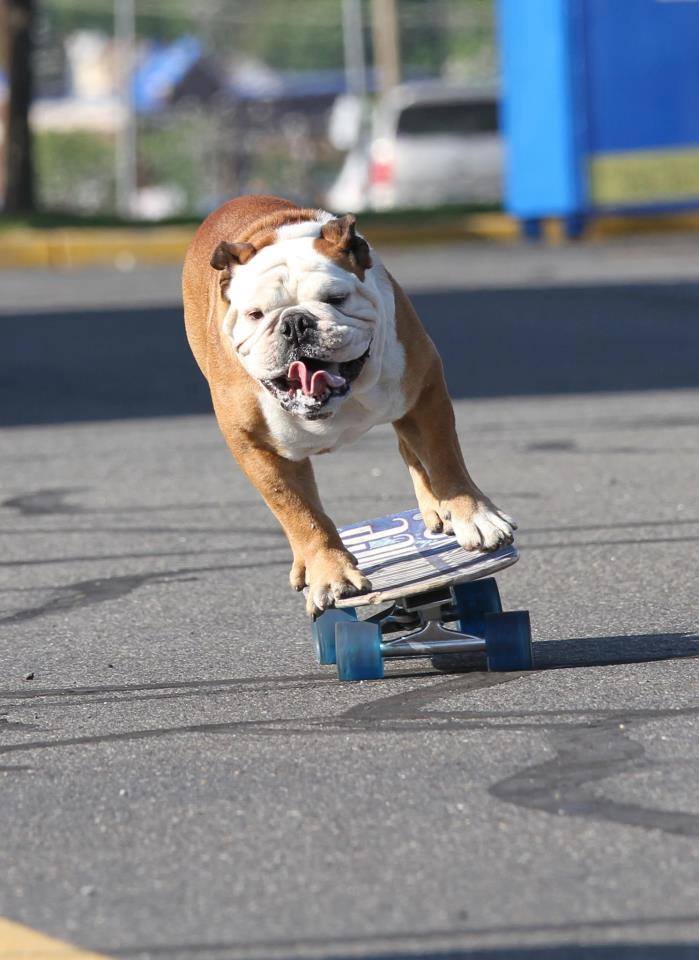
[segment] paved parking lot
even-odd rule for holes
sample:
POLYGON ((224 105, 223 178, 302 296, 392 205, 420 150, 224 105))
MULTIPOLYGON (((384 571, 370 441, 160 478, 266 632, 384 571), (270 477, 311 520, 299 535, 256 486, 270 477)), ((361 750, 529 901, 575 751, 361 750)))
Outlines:
MULTIPOLYGON (((437 675, 424 663, 393 665, 385 682, 345 686, 313 661, 302 601, 287 588, 288 547, 270 515, 232 463, 208 410, 206 392, 184 347, 175 270, 0 275, 0 320, 11 348, 0 359, 2 410, 0 785, 2 796, 0 915, 97 952, 125 958, 390 957, 690 960, 699 952, 699 855, 697 501, 699 296, 693 239, 668 238, 562 250, 470 246, 387 252, 386 260, 409 288, 446 361, 466 457, 478 482, 521 523, 521 562, 499 578, 506 606, 531 610, 536 666, 532 673, 437 675)), ((379 428, 355 447, 318 460, 319 485, 329 511, 339 524, 410 506, 413 494, 390 428, 379 428)))

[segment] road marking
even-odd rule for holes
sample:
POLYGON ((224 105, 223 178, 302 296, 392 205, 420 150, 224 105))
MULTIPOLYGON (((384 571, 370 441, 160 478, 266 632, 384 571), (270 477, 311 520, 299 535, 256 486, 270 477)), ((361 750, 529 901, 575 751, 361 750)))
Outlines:
POLYGON ((105 956, 49 937, 25 926, 0 917, 0 960, 109 960, 105 956))

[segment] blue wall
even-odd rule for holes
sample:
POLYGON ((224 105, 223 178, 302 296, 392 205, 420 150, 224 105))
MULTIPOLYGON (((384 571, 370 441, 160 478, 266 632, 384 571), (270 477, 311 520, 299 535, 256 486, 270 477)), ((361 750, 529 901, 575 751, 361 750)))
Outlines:
POLYGON ((572 46, 575 41, 574 29, 576 0, 535 0, 535 16, 530 0, 500 0, 499 32, 504 94, 501 110, 501 126, 505 137, 506 151, 505 185, 509 208, 520 217, 561 214, 579 207, 582 201, 579 131, 575 126, 575 101, 578 95, 578 83, 572 46))
POLYGON ((498 0, 503 93, 501 124, 506 144, 506 208, 522 219, 585 213, 591 208, 590 186, 593 167, 595 199, 607 207, 658 204, 699 202, 699 161, 695 175, 692 148, 699 149, 699 0, 498 0), (682 187, 678 189, 676 173, 681 165, 682 187))
POLYGON ((584 0, 585 20, 586 89, 588 112, 589 151, 618 151, 699 143, 699 2, 683 0, 584 0))

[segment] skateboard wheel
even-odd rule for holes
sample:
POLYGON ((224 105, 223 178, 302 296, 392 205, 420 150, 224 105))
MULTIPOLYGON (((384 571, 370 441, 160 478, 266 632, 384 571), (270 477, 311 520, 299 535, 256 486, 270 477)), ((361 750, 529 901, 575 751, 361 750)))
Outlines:
MULTIPOLYGON (((502 613, 502 605, 496 580, 492 577, 456 584, 453 588, 459 620, 458 627, 461 632, 478 636, 484 636, 484 613, 502 613)), ((451 673, 466 672, 483 668, 483 653, 466 653, 464 654, 442 654, 431 657, 432 666, 440 672, 451 673)))
POLYGON ((531 627, 528 611, 515 611, 513 612, 485 614, 483 619, 488 669, 492 671, 515 671, 532 669, 531 627))
POLYGON ((354 608, 332 608, 319 615, 313 623, 311 628, 315 654, 317 662, 322 665, 334 665, 336 661, 336 647, 335 634, 336 624, 343 622, 354 622, 358 619, 354 608))
POLYGON ((380 679, 385 675, 381 650, 381 631, 379 625, 366 621, 353 622, 346 620, 337 624, 335 638, 338 675, 341 681, 354 681, 380 679))
POLYGON ((467 622, 488 613, 502 613, 502 605, 496 580, 492 577, 482 579, 458 584, 453 587, 459 618, 462 624, 461 628, 463 632, 469 632, 467 622))

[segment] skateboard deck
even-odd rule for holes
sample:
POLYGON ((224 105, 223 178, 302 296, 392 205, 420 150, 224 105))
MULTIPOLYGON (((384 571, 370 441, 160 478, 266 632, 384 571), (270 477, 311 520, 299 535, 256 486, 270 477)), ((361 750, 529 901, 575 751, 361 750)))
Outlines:
POLYGON ((345 546, 356 558, 360 569, 371 582, 373 588, 367 592, 336 601, 336 607, 355 607, 395 600, 442 587, 488 576, 515 563, 519 555, 516 546, 508 545, 490 553, 463 550, 453 535, 431 533, 425 526, 420 512, 414 509, 339 528, 339 532, 345 546))

